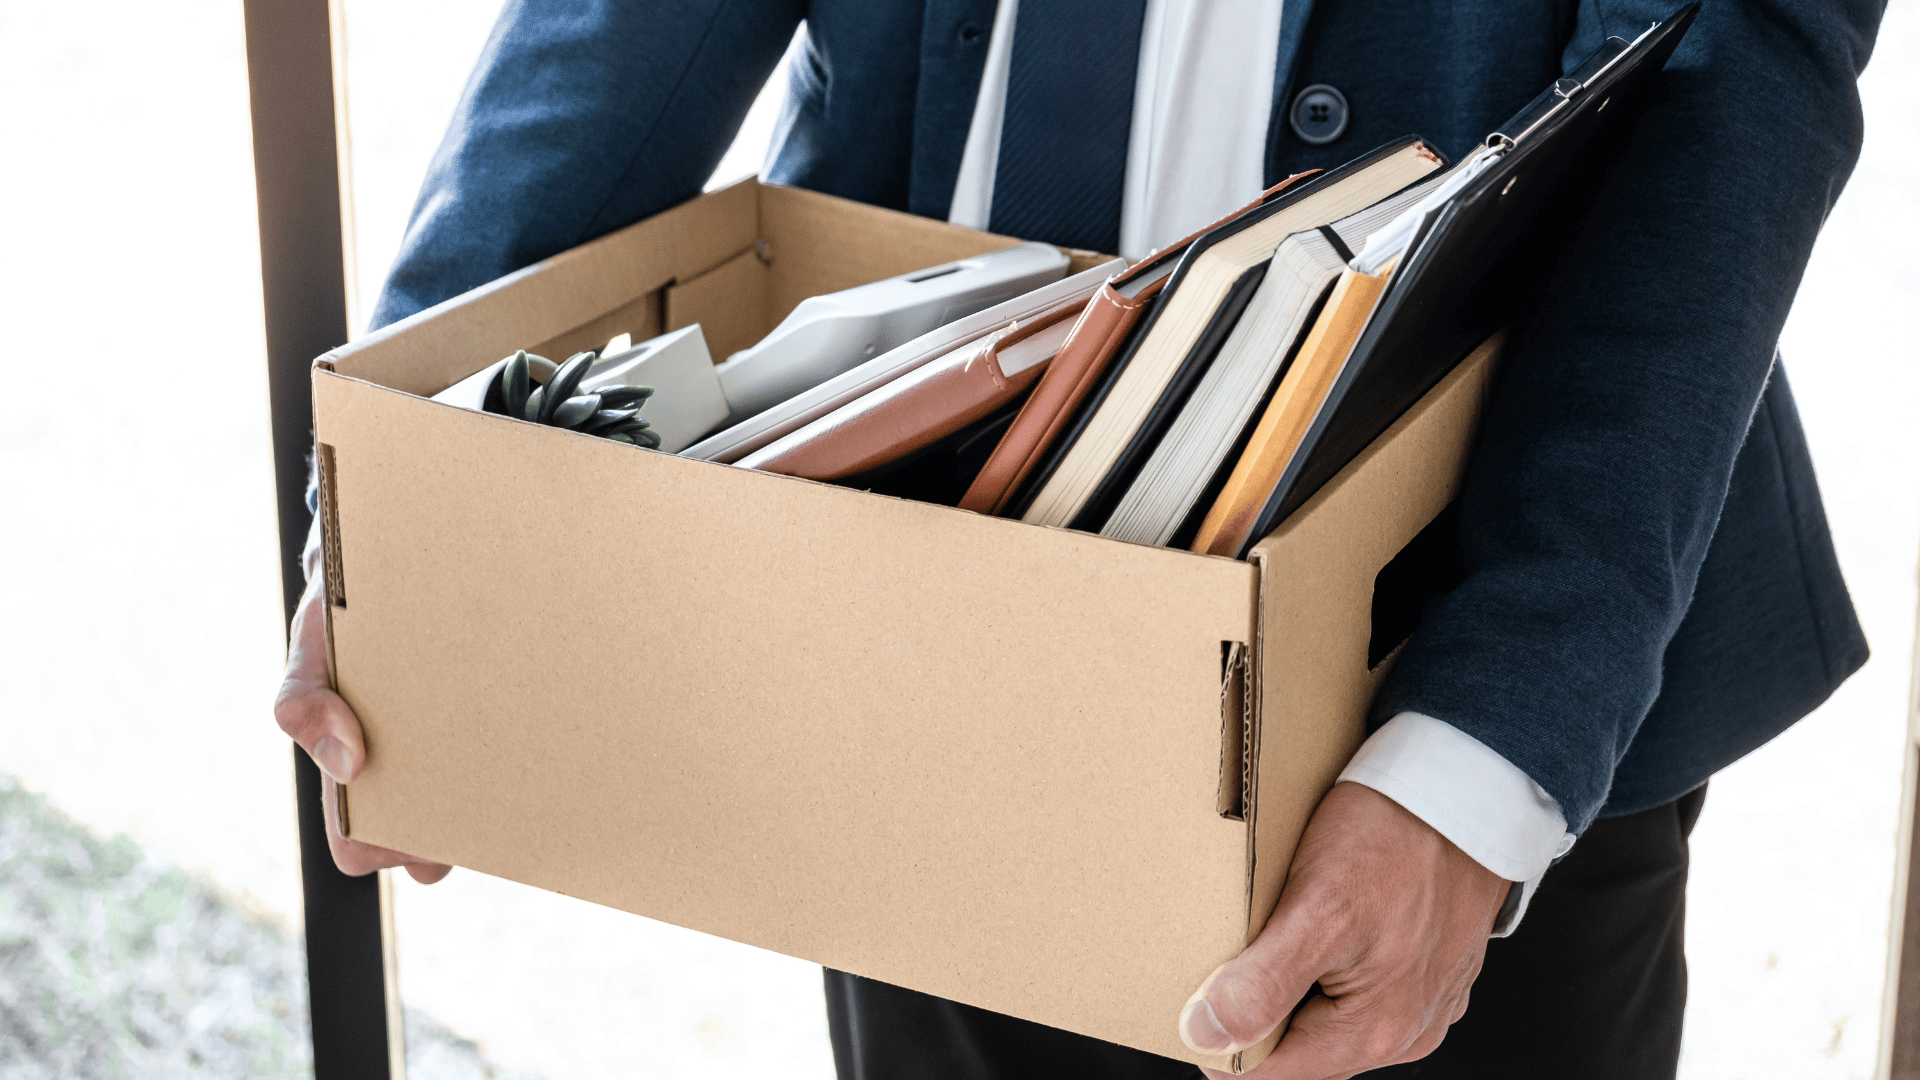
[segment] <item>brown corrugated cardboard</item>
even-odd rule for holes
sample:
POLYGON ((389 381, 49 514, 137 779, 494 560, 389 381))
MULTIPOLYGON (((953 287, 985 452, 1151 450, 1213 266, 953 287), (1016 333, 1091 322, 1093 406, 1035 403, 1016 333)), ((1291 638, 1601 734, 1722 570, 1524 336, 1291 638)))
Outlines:
POLYGON ((1378 673, 1365 668, 1373 576, 1451 498, 1490 368, 1490 349, 1464 365, 1244 563, 1124 543, 666 455, 430 402, 422 397, 530 342, 549 355, 698 320, 711 341, 749 342, 802 298, 1004 246, 1012 240, 812 194, 747 182, 704 197, 463 296, 322 358, 315 370, 336 682, 367 728, 369 766, 343 798, 350 835, 1049 1024, 1217 1067, 1251 1067, 1266 1047, 1232 1060, 1195 1057, 1176 1036, 1186 996, 1265 922, 1303 822, 1351 749, 1378 673))

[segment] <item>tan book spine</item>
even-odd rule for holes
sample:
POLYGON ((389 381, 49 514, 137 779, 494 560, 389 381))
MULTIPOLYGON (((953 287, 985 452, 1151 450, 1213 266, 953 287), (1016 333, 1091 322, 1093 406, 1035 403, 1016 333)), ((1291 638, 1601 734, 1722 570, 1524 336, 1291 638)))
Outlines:
POLYGON ((1135 298, 1121 297, 1108 282, 1089 301, 1063 347, 959 503, 960 508, 997 515, 1071 417, 1075 409, 1096 382, 1128 332, 1158 294, 1161 283, 1157 283, 1135 298))
POLYGON ((1391 264, 1374 276, 1345 270, 1260 419, 1247 446, 1201 526, 1189 550, 1233 557, 1240 549, 1273 488, 1277 484, 1368 321, 1393 268, 1391 264))

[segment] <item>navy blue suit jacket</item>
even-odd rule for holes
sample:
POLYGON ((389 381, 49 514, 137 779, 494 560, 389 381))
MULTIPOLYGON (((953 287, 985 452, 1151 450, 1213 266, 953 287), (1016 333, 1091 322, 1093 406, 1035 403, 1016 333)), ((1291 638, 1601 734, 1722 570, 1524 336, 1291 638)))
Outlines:
MULTIPOLYGON (((1429 610, 1380 697, 1375 721, 1407 708, 1448 720, 1518 764, 1558 800, 1572 828, 1674 799, 1805 714, 1866 659, 1866 647, 1838 569, 1802 433, 1774 346, 1818 230, 1856 160, 1862 127, 1856 87, 1884 7, 1880 0, 1707 0, 1533 309, 1515 328, 1461 507, 1467 581, 1429 610)), ((433 164, 374 320, 382 325, 698 194, 802 19, 807 27, 767 178, 943 219, 950 204, 994 15, 994 0, 510 0, 433 164)), ((1285 0, 1266 179, 1339 163, 1402 134, 1426 135, 1455 160, 1608 35, 1631 36, 1671 13, 1678 0, 1285 0), (1350 128, 1331 145, 1309 146, 1291 134, 1283 113, 1297 87, 1334 84, 1351 102, 1350 128)))

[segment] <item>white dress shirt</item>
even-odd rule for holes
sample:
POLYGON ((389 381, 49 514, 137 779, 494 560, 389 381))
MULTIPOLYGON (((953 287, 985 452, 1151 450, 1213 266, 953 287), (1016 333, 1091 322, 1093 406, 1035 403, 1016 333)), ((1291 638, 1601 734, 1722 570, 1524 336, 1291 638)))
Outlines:
MULTIPOLYGON (((1267 126, 1278 43, 1280 4, 1230 0, 1146 0, 1123 195, 1119 253, 1135 260, 1254 200, 1263 189, 1267 126)), ((978 95, 948 220, 974 228, 988 227, 1018 0, 999 0, 978 95)))
MULTIPOLYGON (((1119 254, 1135 260, 1252 201, 1262 192, 1281 3, 1246 0, 1146 0, 1123 196, 1119 254)), ((1403 712, 1369 738, 1339 777, 1377 790, 1417 816, 1489 870, 1522 886, 1519 906, 1494 930, 1497 937, 1512 932, 1548 865, 1573 845, 1561 808, 1526 773, 1490 748, 1441 719, 1403 712)), ((983 230, 989 223, 1010 60, 1020 0, 999 0, 982 78, 948 220, 983 230)))

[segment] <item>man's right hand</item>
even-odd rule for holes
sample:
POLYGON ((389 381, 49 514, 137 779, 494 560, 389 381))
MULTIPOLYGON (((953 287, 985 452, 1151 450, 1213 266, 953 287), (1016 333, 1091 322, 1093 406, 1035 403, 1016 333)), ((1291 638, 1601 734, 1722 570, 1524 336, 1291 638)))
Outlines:
POLYGON ((342 837, 336 815, 335 784, 350 782, 365 764, 365 746, 360 723, 350 707, 329 685, 325 623, 323 578, 316 572, 310 578, 291 628, 289 655, 284 680, 275 700, 274 713, 279 726, 313 758, 323 774, 322 796, 330 851, 341 872, 358 877, 379 869, 401 866, 417 881, 428 885, 445 877, 452 867, 342 837))

